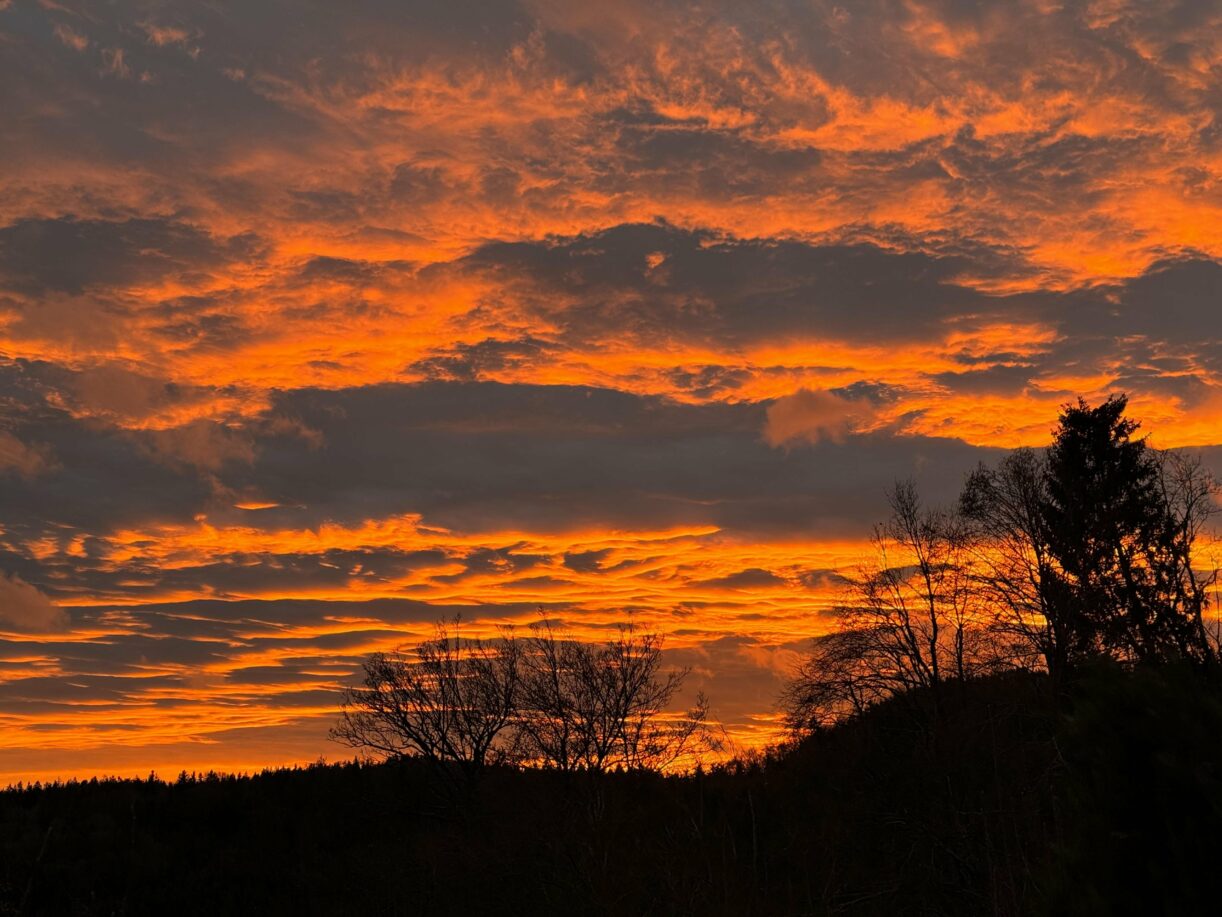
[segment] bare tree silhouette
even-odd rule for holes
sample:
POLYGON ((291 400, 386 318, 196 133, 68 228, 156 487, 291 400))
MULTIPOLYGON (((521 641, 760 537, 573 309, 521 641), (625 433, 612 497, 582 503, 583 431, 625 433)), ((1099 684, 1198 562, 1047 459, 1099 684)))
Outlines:
POLYGON ((656 634, 639 634, 630 626, 621 627, 614 638, 602 644, 583 643, 558 632, 552 622, 545 620, 534 627, 532 635, 523 641, 521 706, 518 719, 523 755, 544 766, 566 771, 580 770, 601 771, 616 767, 664 769, 688 758, 695 764, 702 752, 715 745, 709 725, 707 700, 700 694, 694 707, 681 715, 666 712, 688 675, 688 670, 663 671, 662 638, 656 634))
POLYGON ((962 681, 1003 665, 1008 655, 987 622, 973 580, 968 528, 959 514, 923 507, 913 481, 902 481, 887 494, 892 515, 873 532, 874 557, 850 580, 853 602, 842 610, 836 633, 818 639, 810 656, 802 663, 780 700, 790 727, 798 731, 826 725, 888 697, 918 688, 930 688, 936 704, 939 687, 947 680, 962 681))
POLYGON ((363 685, 346 690, 339 723, 331 731, 332 739, 382 757, 418 756, 430 762, 445 776, 469 781, 492 760, 511 751, 509 739, 517 711, 521 650, 511 633, 493 644, 462 636, 459 619, 439 622, 435 638, 417 644, 410 652, 376 653, 365 662, 363 685))
POLYGON ((969 527, 968 544, 972 559, 973 578, 1000 631, 1011 636, 1019 663, 1029 667, 1042 666, 1058 678, 1071 659, 1079 655, 1082 649, 1074 644, 1071 622, 1060 618, 1049 594, 1053 565, 1043 507, 1047 500, 1047 463, 1043 453, 1026 448, 1015 450, 994 467, 982 465, 971 473, 959 500, 959 512, 969 527))
POLYGON ((365 663, 363 685, 346 690, 340 720, 330 733, 334 740, 383 758, 418 757, 428 761, 451 781, 469 781, 491 762, 538 765, 565 771, 603 771, 615 768, 665 769, 676 765, 693 766, 720 743, 709 720, 707 700, 699 694, 693 707, 681 713, 669 709, 687 676, 687 669, 664 669, 661 636, 625 626, 605 643, 585 643, 558 632, 549 620, 537 624, 529 637, 518 638, 508 631, 492 643, 461 636, 458 619, 438 624, 436 637, 403 652, 373 654, 365 663))

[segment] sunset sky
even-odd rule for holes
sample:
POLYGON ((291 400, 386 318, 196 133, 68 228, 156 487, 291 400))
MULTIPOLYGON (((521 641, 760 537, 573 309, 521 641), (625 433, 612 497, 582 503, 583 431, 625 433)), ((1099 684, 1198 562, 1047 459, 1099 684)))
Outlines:
POLYGON ((610 2, 440 0, 192 3, 0 0, 0 782, 99 773, 259 768, 352 754, 326 739, 339 696, 367 654, 426 636, 437 618, 460 612, 473 633, 554 616, 587 638, 628 620, 665 633, 668 661, 685 666, 737 743, 755 745, 775 734, 775 693, 809 638, 828 628, 843 572, 858 562, 891 482, 913 476, 930 502, 953 500, 967 470, 1013 446, 1046 444, 1062 402, 1124 390, 1156 446, 1196 448, 1222 470, 1222 6, 1165 0, 610 2))

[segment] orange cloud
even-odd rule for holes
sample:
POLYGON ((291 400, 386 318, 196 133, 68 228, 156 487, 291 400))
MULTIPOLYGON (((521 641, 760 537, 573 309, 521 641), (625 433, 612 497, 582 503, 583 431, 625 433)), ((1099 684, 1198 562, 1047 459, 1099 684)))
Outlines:
POLYGON ((7 431, 0 431, 0 471, 12 471, 24 476, 32 477, 54 465, 54 460, 48 447, 24 443, 7 431))
POLYGON ((780 446, 802 440, 813 442, 827 439, 841 443, 848 434, 863 431, 877 419, 877 412, 870 404, 848 399, 827 391, 804 389, 777 400, 768 410, 764 436, 769 445, 780 446))
POLYGON ((15 576, 0 575, 0 631, 14 629, 20 632, 46 633, 59 630, 67 623, 67 616, 38 589, 15 576))

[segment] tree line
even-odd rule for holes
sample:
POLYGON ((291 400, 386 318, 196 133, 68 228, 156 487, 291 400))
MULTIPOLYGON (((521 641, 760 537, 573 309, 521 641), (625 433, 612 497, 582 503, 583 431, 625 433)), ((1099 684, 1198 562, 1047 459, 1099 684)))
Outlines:
POLYGON ((981 465, 968 478, 955 508, 924 507, 912 481, 898 483, 888 495, 892 515, 874 530, 875 557, 848 580, 853 601, 841 611, 835 631, 819 639, 780 699, 791 729, 800 734, 829 725, 896 695, 925 688, 936 704, 943 685, 1014 668, 1046 672, 1056 689, 1065 686, 1083 667, 1104 659, 1121 664, 1181 662, 1204 670, 1218 666, 1218 641, 1204 619, 1218 570, 1199 567, 1198 540, 1216 510, 1217 483, 1198 457, 1155 449, 1137 433, 1140 424, 1125 416, 1127 398, 1119 394, 1092 408, 1082 400, 1064 407, 1048 449, 1016 449, 994 466, 981 465))

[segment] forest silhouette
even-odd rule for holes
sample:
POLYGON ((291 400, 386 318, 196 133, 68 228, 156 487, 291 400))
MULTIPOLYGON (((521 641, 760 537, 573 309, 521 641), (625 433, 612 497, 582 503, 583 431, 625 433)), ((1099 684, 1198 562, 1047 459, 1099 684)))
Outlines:
POLYGON ((661 637, 626 626, 604 643, 582 643, 545 618, 527 631, 476 640, 456 621, 440 622, 435 638, 366 661, 361 683, 348 689, 332 736, 359 753, 359 760, 243 776, 182 774, 176 781, 108 779, 16 787, 0 792, 0 914, 968 914, 1210 913, 1217 907, 1212 844, 1222 829, 1222 686, 1216 618, 1209 614, 1216 573, 1201 544, 1216 506, 1217 484, 1197 458, 1151 447, 1118 395, 1098 405, 1066 404, 1047 450, 1020 449, 971 473, 955 507, 926 507, 911 480, 889 492, 891 516, 874 530, 873 552, 848 579, 847 599, 830 633, 818 638, 778 701, 790 734, 773 749, 726 759, 707 699, 675 711, 687 672, 667 668, 661 637))

